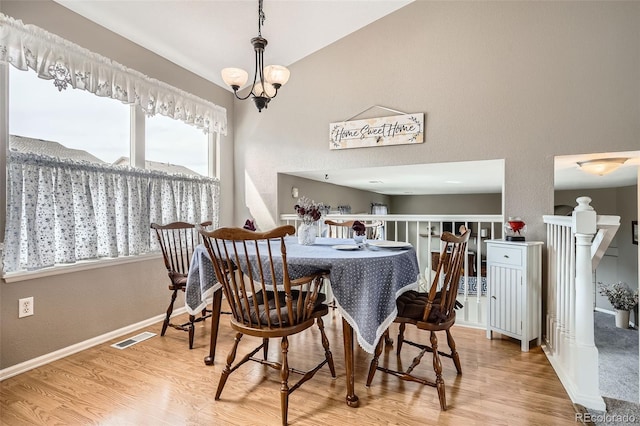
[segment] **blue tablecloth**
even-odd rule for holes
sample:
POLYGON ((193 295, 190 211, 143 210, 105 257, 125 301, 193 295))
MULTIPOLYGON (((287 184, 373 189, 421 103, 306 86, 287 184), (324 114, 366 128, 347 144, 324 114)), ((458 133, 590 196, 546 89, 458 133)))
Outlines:
POLYGON ((207 300, 213 293, 221 288, 221 284, 217 282, 214 269, 206 249, 202 244, 196 247, 192 256, 185 289, 185 303, 187 312, 192 315, 198 315, 207 305, 207 300))
MULTIPOLYGON (((307 246, 298 244, 296 237, 286 237, 288 272, 292 279, 323 270, 328 270, 330 283, 339 310, 343 317, 354 329, 358 343, 366 351, 372 354, 381 335, 397 316, 396 298, 406 291, 417 288, 419 277, 419 267, 415 250, 411 247, 404 249, 385 249, 370 247, 359 250, 347 251, 337 250, 332 246, 344 244, 353 244, 353 240, 317 238, 315 245, 307 246)), ((200 246, 194 254, 187 284, 186 295, 187 311, 194 312, 201 310, 200 304, 202 299, 197 293, 211 292, 216 278, 204 247, 200 246)), ((280 259, 279 249, 273 251, 277 254, 273 261, 280 259)), ((279 240, 270 243, 279 245, 279 240)))

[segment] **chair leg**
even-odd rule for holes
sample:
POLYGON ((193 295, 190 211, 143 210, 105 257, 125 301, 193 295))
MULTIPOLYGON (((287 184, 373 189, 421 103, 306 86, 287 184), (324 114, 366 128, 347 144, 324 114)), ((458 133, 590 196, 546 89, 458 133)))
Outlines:
POLYGON ((263 359, 266 361, 268 358, 269 338, 263 338, 263 359))
POLYGON ((393 346, 393 339, 390 338, 390 336, 389 329, 387 329, 384 334, 385 347, 386 346, 393 346))
POLYGON ((384 340, 381 338, 376 346, 373 359, 371 361, 367 378, 366 385, 368 387, 370 386, 378 366, 378 360, 381 353, 384 340))
POLYGON ((450 332, 450 330, 446 330, 448 346, 450 347, 451 351, 451 356, 454 362, 454 364, 458 373, 458 374, 462 374, 461 365, 458 353, 456 349, 455 341, 454 340, 450 332))
POLYGON ((191 315, 190 314, 189 319, 190 322, 188 334, 189 332, 189 349, 192 349, 193 347, 194 336, 195 330, 195 316, 191 315))
POLYGON ((174 289, 171 298, 170 303, 166 312, 166 316, 164 321, 163 324, 161 332, 161 336, 164 336, 168 326, 170 322, 170 318, 173 311, 174 303, 176 299, 177 295, 177 289, 174 289))
POLYGON ((336 378, 335 368, 333 359, 331 351, 330 352, 329 342, 325 333, 324 328, 324 324, 322 318, 318 317, 317 320, 317 324, 321 334, 321 340, 323 347, 325 351, 325 358, 329 366, 332 378, 336 378))
POLYGON ((399 330, 397 348, 396 350, 397 356, 400 356, 401 350, 403 343, 404 339, 405 323, 400 323, 399 330))
POLYGON ((442 366, 440 358, 438 354, 437 337, 435 332, 431 330, 430 334, 430 338, 431 346, 433 350, 433 366, 436 377, 435 381, 441 408, 443 411, 447 409, 446 405, 445 386, 444 381, 442 377, 442 366))
POLYGON ((231 367, 235 359, 237 353, 237 349, 243 334, 238 332, 234 340, 234 344, 232 348, 227 357, 227 362, 225 367, 221 375, 215 397, 215 400, 219 400, 224 387, 228 378, 231 373, 231 367))
POLYGON ((288 340, 286 336, 284 336, 281 343, 282 353, 281 376, 281 388, 280 392, 281 400, 281 405, 282 425, 287 426, 288 401, 289 391, 288 383, 289 371, 287 354, 288 352, 288 340))

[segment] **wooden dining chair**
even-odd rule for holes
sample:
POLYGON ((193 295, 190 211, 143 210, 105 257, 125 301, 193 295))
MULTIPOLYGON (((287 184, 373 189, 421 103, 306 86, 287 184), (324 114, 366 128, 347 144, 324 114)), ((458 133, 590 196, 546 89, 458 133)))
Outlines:
MULTIPOLYGON (((159 245, 161 249, 170 281, 169 288, 172 292, 170 301, 162 327, 161 336, 165 336, 166 328, 170 327, 189 333, 189 348, 193 349, 195 323, 205 320, 211 316, 212 311, 204 308, 200 316, 189 315, 189 321, 181 324, 171 324, 171 317, 178 291, 185 292, 188 272, 194 250, 201 241, 200 235, 193 224, 182 222, 174 222, 164 225, 153 223, 149 226, 155 231, 159 245)), ((209 221, 199 224, 204 227, 209 226, 213 223, 209 221)))
POLYGON ((332 377, 336 377, 333 359, 325 332, 322 317, 328 313, 328 308, 320 291, 326 271, 322 271, 308 276, 290 278, 288 269, 284 236, 295 234, 295 227, 287 225, 265 232, 254 232, 239 228, 221 228, 210 232, 198 227, 210 256, 217 278, 222 285, 223 291, 231 310, 230 326, 236 332, 234 344, 228 355, 226 365, 221 375, 214 400, 219 400, 229 376, 247 361, 254 361, 280 371, 281 384, 280 389, 282 424, 287 425, 289 395, 314 376, 319 369, 327 363, 332 377), (308 329, 316 323, 318 327, 324 352, 323 360, 310 370, 304 371, 289 367, 288 349, 289 345, 288 337, 308 329), (239 343, 244 335, 260 338, 262 342, 234 365, 239 343), (273 361, 268 359, 268 343, 271 338, 281 338, 281 360, 273 361), (289 376, 292 372, 302 376, 294 385, 289 386, 289 376), (253 356, 262 349, 263 358, 253 356))
MULTIPOLYGON (((445 385, 442 376, 442 367, 440 356, 444 356, 452 359, 458 373, 462 373, 459 356, 450 329, 455 322, 456 316, 455 312, 457 300, 458 283, 464 261, 466 249, 470 234, 470 230, 465 230, 460 237, 445 231, 441 237, 443 246, 435 276, 428 292, 409 291, 402 294, 397 300, 398 314, 394 322, 400 324, 397 342, 397 355, 399 359, 403 343, 419 348, 420 352, 405 371, 398 371, 379 366, 378 360, 382 350, 384 339, 380 339, 371 362, 367 379, 366 386, 370 386, 376 371, 380 370, 398 377, 403 380, 416 382, 426 385, 436 387, 438 394, 441 410, 447 410, 445 391, 445 385), (431 352, 433 356, 433 367, 435 374, 435 380, 418 377, 411 374, 426 352, 431 352), (430 331, 430 344, 423 344, 405 340, 404 333, 407 324, 415 325, 419 330, 430 331), (450 353, 441 352, 438 348, 438 341, 436 332, 445 330, 450 353)), ((388 335, 388 330, 384 333, 388 335)))
MULTIPOLYGON (((327 237, 332 238, 352 238, 353 234, 353 230, 352 228, 355 220, 339 222, 327 219, 324 223, 326 224, 328 228, 327 237)), ((365 223, 365 234, 367 239, 378 239, 379 234, 379 230, 382 225, 382 221, 375 221, 370 223, 365 223)))
POLYGON ((353 232, 352 227, 354 222, 353 220, 341 222, 330 220, 326 220, 324 222, 327 226, 327 238, 351 238, 353 232))

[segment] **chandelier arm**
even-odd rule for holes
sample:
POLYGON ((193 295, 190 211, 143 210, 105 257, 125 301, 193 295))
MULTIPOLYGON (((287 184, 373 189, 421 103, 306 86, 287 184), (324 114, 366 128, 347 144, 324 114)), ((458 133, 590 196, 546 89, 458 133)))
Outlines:
POLYGON ((268 95, 265 83, 266 83, 264 75, 264 56, 263 54, 264 52, 263 49, 259 55, 258 64, 256 68, 256 73, 259 73, 260 81, 262 89, 262 93, 263 94, 259 95, 270 100, 272 97, 268 95))
POLYGON ((236 90, 234 93, 236 98, 239 100, 245 100, 249 98, 253 93, 252 92, 247 95, 248 96, 242 97, 238 95, 238 91, 236 90))
POLYGON ((258 69, 259 59, 260 54, 259 53, 258 49, 255 49, 255 67, 253 83, 252 83, 250 92, 244 97, 242 97, 238 95, 238 90, 234 91, 235 97, 240 100, 245 100, 249 98, 251 96, 255 97, 256 95, 254 91, 255 87, 258 69))

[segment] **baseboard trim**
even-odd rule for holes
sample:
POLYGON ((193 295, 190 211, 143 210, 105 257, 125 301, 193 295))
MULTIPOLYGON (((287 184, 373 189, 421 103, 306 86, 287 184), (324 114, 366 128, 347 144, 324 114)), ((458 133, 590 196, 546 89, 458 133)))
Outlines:
POLYGON ((549 349, 546 342, 543 342, 542 347, 543 352, 553 368, 573 404, 578 404, 599 411, 606 411, 606 406, 600 394, 596 397, 581 394, 579 389, 576 389, 575 385, 569 374, 562 367, 558 360, 549 349))
MULTIPOLYGON (((154 324, 164 320, 166 314, 162 314, 139 322, 104 334, 38 357, 0 370, 0 381, 1 381, 68 356, 95 346, 123 336, 154 324)), ((179 315, 187 312, 185 307, 181 307, 174 310, 173 315, 179 315)))
POLYGON ((611 315, 615 315, 615 311, 608 310, 603 308, 595 307, 595 311, 611 315))

